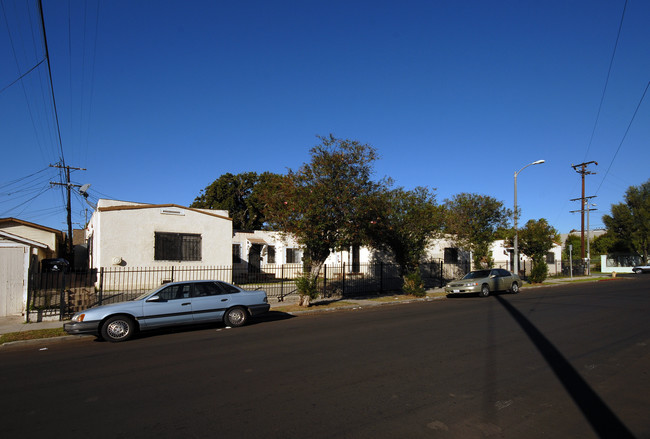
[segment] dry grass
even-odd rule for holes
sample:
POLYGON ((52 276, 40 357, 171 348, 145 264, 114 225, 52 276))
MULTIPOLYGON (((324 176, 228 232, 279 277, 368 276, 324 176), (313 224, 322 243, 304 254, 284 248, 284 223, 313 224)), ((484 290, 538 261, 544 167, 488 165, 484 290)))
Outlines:
POLYGON ((68 334, 61 328, 52 328, 50 329, 45 329, 15 332, 0 335, 0 344, 9 342, 29 340, 39 339, 63 336, 68 334))

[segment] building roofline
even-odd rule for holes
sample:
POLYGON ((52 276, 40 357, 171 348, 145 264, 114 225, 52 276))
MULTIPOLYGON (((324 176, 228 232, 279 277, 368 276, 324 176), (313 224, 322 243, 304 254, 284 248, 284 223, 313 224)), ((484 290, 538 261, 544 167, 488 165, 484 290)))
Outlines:
POLYGON ((0 237, 3 237, 12 241, 16 241, 33 247, 38 247, 44 249, 50 248, 45 244, 17 235, 1 230, 0 231, 0 237))
POLYGON ((27 226, 35 228, 54 233, 61 235, 63 238, 63 231, 55 229, 45 226, 11 217, 5 218, 0 218, 0 224, 7 222, 15 222, 27 226))
POLYGON ((191 211, 227 220, 232 221, 232 218, 225 216, 209 212, 203 209, 199 209, 195 208, 187 207, 175 204, 148 204, 144 203, 139 205, 123 205, 100 207, 97 208, 97 211, 102 212, 114 211, 147 209, 156 208, 168 208, 173 207, 191 211))

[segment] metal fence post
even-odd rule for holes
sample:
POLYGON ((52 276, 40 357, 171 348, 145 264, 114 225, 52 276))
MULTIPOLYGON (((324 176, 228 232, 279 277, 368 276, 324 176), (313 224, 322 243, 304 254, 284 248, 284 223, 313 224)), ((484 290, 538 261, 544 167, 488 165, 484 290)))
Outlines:
POLYGON ((323 286, 322 295, 324 296, 326 295, 327 285, 327 266, 325 263, 323 266, 324 271, 323 272, 323 286))
POLYGON ((279 301, 282 302, 284 299, 284 264, 282 264, 281 267, 281 273, 280 292, 280 297, 279 301))
POLYGON ((100 274, 98 286, 99 291, 98 292, 98 304, 102 306, 103 294, 103 287, 104 271, 104 267, 100 267, 100 274))
POLYGON ((345 296, 345 278, 346 280, 345 273, 345 262, 343 262, 342 267, 342 296, 345 296))
POLYGON ((66 283, 65 268, 61 273, 62 282, 60 294, 59 318, 59 321, 63 320, 63 316, 65 308, 65 289, 66 283))

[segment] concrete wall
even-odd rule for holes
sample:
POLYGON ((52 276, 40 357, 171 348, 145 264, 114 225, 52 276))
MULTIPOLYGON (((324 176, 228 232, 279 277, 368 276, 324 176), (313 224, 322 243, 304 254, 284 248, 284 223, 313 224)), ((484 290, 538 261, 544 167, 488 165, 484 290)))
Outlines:
POLYGON ((114 200, 100 200, 97 210, 93 215, 87 229, 87 234, 92 237, 91 261, 94 268, 113 266, 150 267, 173 265, 201 266, 231 265, 232 261, 231 255, 232 221, 222 210, 194 209, 171 205, 155 205, 127 202, 118 202, 114 200), (155 232, 184 233, 201 235, 201 261, 171 261, 154 259, 155 239, 155 232))

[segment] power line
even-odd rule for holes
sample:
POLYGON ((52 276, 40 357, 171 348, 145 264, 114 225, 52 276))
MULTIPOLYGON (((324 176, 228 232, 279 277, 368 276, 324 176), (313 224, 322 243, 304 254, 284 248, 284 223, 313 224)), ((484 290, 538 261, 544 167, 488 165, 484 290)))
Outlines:
POLYGON ((603 89, 596 117, 589 142, 587 148, 584 160, 586 161, 595 134, 596 128, 598 124, 600 115, 602 108, 611 73, 614 60, 620 36, 623 25, 625 14, 627 6, 627 0, 626 0, 624 6, 621 17, 620 21, 617 35, 616 40, 613 51, 610 61, 605 83, 603 89))
POLYGON ((627 135, 633 122, 650 86, 650 82, 649 80, 634 112, 626 130, 612 159, 605 173, 601 182, 596 191, 597 194, 610 170, 615 159, 618 154, 627 135))
POLYGON ((58 114, 54 90, 50 59, 45 26, 42 4, 42 0, 38 0, 40 18, 45 52, 45 58, 47 61, 48 70, 51 94, 54 112, 57 131, 60 154, 60 159, 64 167, 65 165, 65 160, 58 114))

